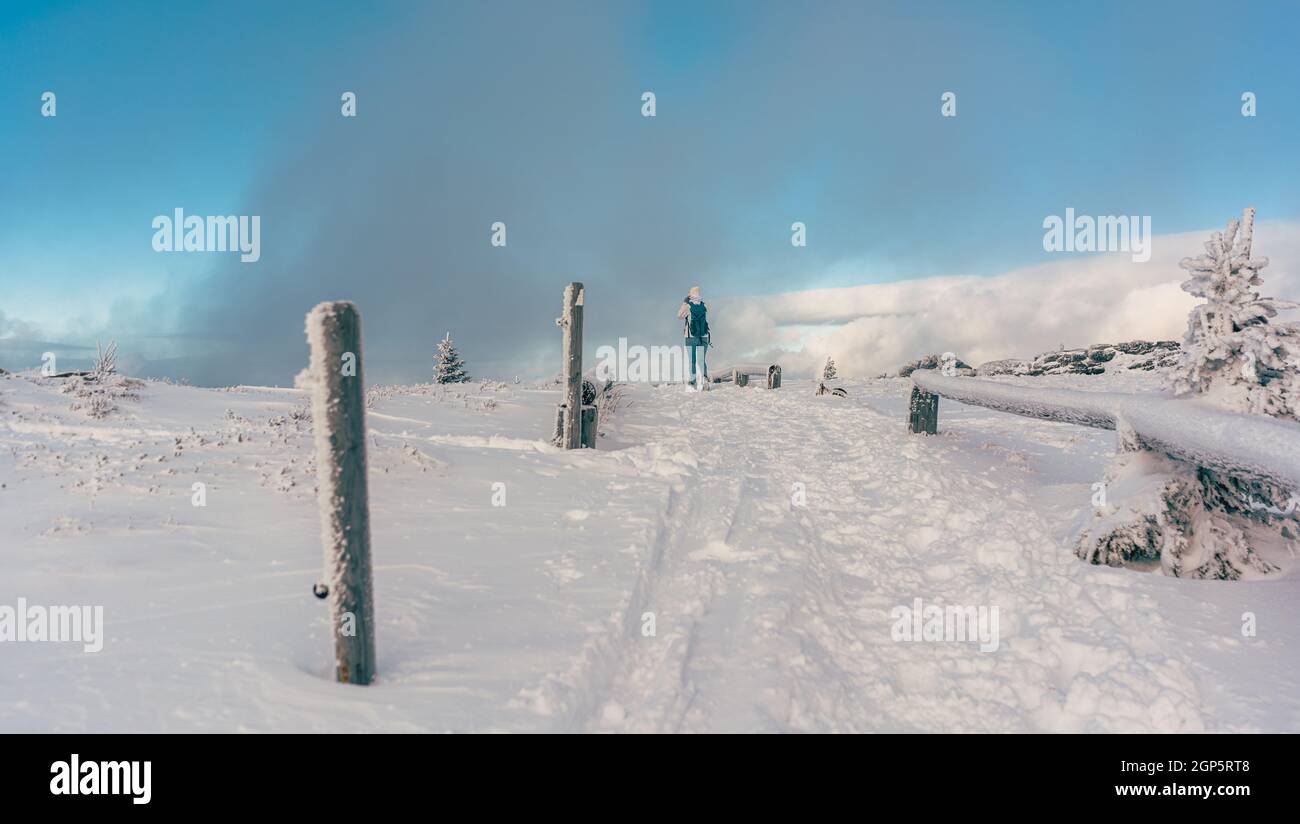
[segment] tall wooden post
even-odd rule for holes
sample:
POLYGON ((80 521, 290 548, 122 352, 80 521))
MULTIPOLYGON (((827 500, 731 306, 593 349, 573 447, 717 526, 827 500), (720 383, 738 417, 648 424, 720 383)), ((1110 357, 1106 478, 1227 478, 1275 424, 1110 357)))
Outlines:
POLYGON ((306 317, 306 329, 310 350, 312 409, 325 579, 317 588, 317 595, 329 601, 334 642, 336 678, 341 683, 370 684, 375 671, 374 613, 369 530, 364 391, 359 313, 352 302, 329 302, 318 304, 306 317))
POLYGON ((564 400, 565 406, 563 433, 561 446, 566 449, 577 449, 581 447, 582 374, 582 329, 585 292, 582 282, 572 282, 565 288, 563 302, 563 316, 557 320, 563 331, 563 351, 564 373, 566 382, 564 400))

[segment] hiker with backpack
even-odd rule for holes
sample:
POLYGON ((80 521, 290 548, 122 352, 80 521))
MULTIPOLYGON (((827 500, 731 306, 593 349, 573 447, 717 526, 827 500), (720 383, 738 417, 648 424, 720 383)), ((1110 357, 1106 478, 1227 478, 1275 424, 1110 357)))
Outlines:
POLYGON ((701 382, 700 389, 709 381, 706 360, 707 349, 711 344, 707 315, 707 309, 702 299, 700 286, 693 286, 684 300, 678 314, 678 318, 684 320, 684 344, 690 354, 690 369, 689 386, 695 387, 698 375, 701 382))

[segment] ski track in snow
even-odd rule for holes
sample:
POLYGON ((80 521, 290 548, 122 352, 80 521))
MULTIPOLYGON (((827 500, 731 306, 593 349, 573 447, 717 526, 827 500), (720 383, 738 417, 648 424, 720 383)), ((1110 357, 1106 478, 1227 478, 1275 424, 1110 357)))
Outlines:
POLYGON ((1185 662, 1165 652, 1164 623, 1147 598, 1130 591, 1131 573, 1098 575, 1058 545, 1020 487, 1025 478, 1004 470, 996 481, 961 470, 950 452, 962 448, 939 438, 901 437, 902 419, 832 399, 817 404, 789 392, 723 390, 679 399, 685 446, 698 460, 698 469, 674 490, 654 549, 630 606, 585 665, 544 687, 570 703, 558 726, 569 729, 639 731, 1197 730, 1204 729, 1203 700, 1185 662), (894 642, 890 610, 919 596, 926 604, 997 605, 1000 611, 1001 649, 987 654, 971 643, 894 642), (655 613, 657 634, 642 637, 642 612, 655 613), (806 506, 791 504, 795 481, 806 485, 806 506), (1115 644, 1141 625, 1141 640, 1115 644))

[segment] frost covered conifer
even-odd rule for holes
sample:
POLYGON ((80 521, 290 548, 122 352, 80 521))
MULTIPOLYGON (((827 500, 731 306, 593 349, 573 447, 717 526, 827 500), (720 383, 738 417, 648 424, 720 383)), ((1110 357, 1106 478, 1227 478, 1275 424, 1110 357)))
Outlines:
MULTIPOLYGON (((1075 551, 1087 561, 1112 565, 1158 562, 1165 573, 1180 577, 1235 579, 1271 573, 1277 568, 1255 550, 1267 545, 1293 550, 1297 538, 1289 491, 1264 482, 1230 476, 1216 470, 1179 463, 1145 448, 1121 421, 1120 451, 1109 467, 1075 551)), ((1197 395, 1229 410, 1297 420, 1300 409, 1300 324, 1273 322, 1278 312, 1298 305, 1260 296, 1257 290, 1267 258, 1251 259, 1254 208, 1245 209, 1242 220, 1230 220, 1225 231, 1213 233, 1203 255, 1180 262, 1191 275, 1181 287, 1206 301, 1191 311, 1182 352, 1170 382, 1177 395, 1197 395)))
POLYGON ((444 338, 438 343, 435 355, 434 380, 440 384, 469 382, 471 379, 459 354, 455 348, 448 332, 444 338))
POLYGON ((823 369, 823 373, 822 377, 823 381, 828 381, 837 379, 838 376, 835 364, 832 358, 829 355, 823 369))
POLYGON ((1298 304, 1260 296, 1256 288, 1262 283, 1259 273, 1268 263, 1268 258, 1251 258, 1254 208, 1245 209, 1242 220, 1231 220, 1224 232, 1215 232, 1205 246, 1206 254, 1182 260, 1181 267, 1192 274, 1181 286, 1188 293, 1206 299, 1190 313, 1182 356, 1171 380, 1176 394, 1199 394, 1224 408, 1295 420, 1300 419, 1300 324, 1273 322, 1279 310, 1297 308, 1298 304))

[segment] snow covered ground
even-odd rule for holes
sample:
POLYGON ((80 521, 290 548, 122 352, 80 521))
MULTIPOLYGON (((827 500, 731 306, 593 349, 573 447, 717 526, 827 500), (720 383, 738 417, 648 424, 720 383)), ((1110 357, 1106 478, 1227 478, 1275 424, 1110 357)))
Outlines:
MULTIPOLYGON (((305 393, 275 388, 200 389, 148 382, 103 420, 72 409, 57 380, 0 375, 0 604, 103 604, 107 637, 101 653, 56 643, 0 643, 0 731, 946 731, 1300 730, 1300 575, 1246 582, 1191 581, 1083 564, 1071 554, 1073 535, 1114 446, 1114 434, 942 402, 936 438, 906 434, 907 380, 845 381, 849 398, 814 397, 811 383, 787 378, 781 390, 720 386, 704 393, 638 385, 596 451, 562 452, 547 445, 558 391, 502 385, 378 390, 368 417, 379 676, 369 688, 333 684, 326 610, 310 593, 322 564, 305 393), (916 601, 998 612, 997 650, 966 640, 897 640, 896 609, 916 601), (206 483, 206 507, 192 506, 193 483, 206 483), (1253 613, 1257 635, 1242 636, 1243 613, 1253 613)), ((1154 376, 1015 378, 1031 386, 1133 390, 1154 376)))

